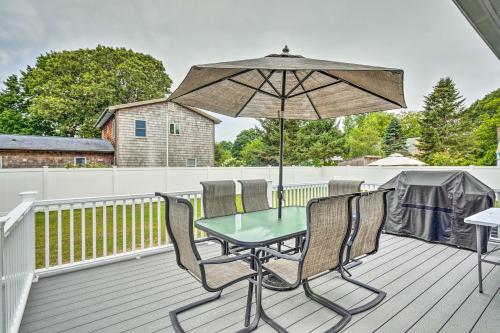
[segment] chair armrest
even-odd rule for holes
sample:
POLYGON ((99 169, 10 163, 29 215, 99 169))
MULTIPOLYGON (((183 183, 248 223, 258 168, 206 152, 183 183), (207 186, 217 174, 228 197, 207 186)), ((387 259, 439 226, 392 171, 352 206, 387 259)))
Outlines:
POLYGON ((281 253, 272 249, 268 248, 257 248, 257 253, 256 251, 257 257, 261 252, 265 252, 270 254, 278 258, 294 261, 299 261, 302 259, 299 257, 297 257, 281 253))
POLYGON ((222 247, 223 245, 223 241, 215 237, 211 236, 200 239, 194 240, 194 242, 195 244, 210 241, 215 241, 221 245, 222 247))

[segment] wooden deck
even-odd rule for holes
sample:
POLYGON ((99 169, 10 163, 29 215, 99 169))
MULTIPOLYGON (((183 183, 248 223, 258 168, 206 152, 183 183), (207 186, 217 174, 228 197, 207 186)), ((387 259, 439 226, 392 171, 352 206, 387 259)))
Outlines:
MULTIPOLYGON (((500 267, 484 263, 484 295, 477 292, 476 256, 473 252, 407 238, 383 235, 380 251, 352 269, 353 277, 387 291, 387 297, 377 308, 354 316, 343 332, 500 332, 500 267)), ((62 331, 83 332, 173 332, 168 315, 169 310, 208 295, 194 279, 176 266, 173 252, 42 279, 33 285, 20 329, 21 332, 58 332, 62 331)), ((290 332, 324 332, 338 320, 333 313, 307 298, 301 289, 287 292, 264 291, 263 303, 266 312, 290 332)), ((233 332, 242 325, 247 287, 247 282, 242 282, 227 289, 221 299, 182 315, 182 324, 186 331, 201 332, 233 332)), ((335 274, 329 274, 311 282, 313 290, 347 307, 351 307, 371 297, 367 292, 343 281, 335 274)), ((218 254, 216 245, 202 245, 201 250, 205 257, 218 254)), ((274 332, 263 321, 257 332, 274 332)))

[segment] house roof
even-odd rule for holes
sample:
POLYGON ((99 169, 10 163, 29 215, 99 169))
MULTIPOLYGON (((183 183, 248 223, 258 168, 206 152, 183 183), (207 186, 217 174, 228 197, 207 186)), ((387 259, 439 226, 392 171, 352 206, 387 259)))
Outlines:
POLYGON ((114 152, 113 144, 103 139, 62 137, 42 136, 20 135, 0 135, 0 149, 5 150, 25 150, 48 151, 64 151, 87 152, 97 152, 110 153, 114 152))
MULTIPOLYGON (((110 106, 104 110, 98 119, 95 126, 98 128, 102 128, 102 127, 111 117, 117 110, 121 110, 123 109, 130 108, 158 103, 162 103, 167 102, 167 98, 165 97, 163 98, 155 99, 144 101, 134 102, 132 103, 110 106)), ((176 103, 177 104, 198 114, 212 121, 216 124, 220 123, 222 121, 217 118, 197 108, 191 107, 176 103)), ((168 103, 173 103, 172 101, 168 103)))
POLYGON ((398 153, 394 153, 387 157, 373 162, 367 165, 370 166, 419 166, 426 165, 426 163, 425 163, 413 158, 405 157, 402 155, 398 153))

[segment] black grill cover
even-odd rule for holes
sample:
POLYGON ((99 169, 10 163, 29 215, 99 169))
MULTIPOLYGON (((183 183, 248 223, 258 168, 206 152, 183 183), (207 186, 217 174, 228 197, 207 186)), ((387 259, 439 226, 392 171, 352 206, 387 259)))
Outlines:
MULTIPOLYGON (((474 226, 464 223, 465 218, 493 206, 495 195, 494 191, 466 171, 404 171, 381 186, 383 188, 396 188, 387 196, 388 211, 385 226, 385 232, 400 235, 411 236, 428 241, 447 244, 465 248, 476 251, 476 235, 474 226)), ((482 251, 486 251, 489 235, 489 231, 483 232, 484 238, 481 245, 482 251)))

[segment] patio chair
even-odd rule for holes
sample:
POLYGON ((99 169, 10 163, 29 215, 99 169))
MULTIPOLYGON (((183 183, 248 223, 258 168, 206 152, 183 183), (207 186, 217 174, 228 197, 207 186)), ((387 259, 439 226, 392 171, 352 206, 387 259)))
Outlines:
POLYGON ((361 193, 357 201, 357 218, 354 225, 352 233, 347 243, 345 259, 342 270, 340 268, 341 277, 345 280, 370 291, 377 295, 372 301, 358 307, 348 310, 352 315, 367 310, 376 306, 386 297, 386 292, 351 278, 351 274, 344 267, 351 261, 360 259, 370 255, 375 254, 378 250, 381 233, 386 216, 386 195, 394 189, 382 189, 376 191, 361 193), (347 272, 349 277, 345 276, 347 272))
POLYGON ((205 218, 209 218, 236 214, 237 212, 235 200, 236 194, 235 182, 231 180, 223 180, 221 181, 205 181, 200 183, 203 188, 203 209, 205 218))
POLYGON ((358 194, 311 199, 307 205, 307 230, 305 244, 301 256, 294 256, 283 254, 267 248, 259 248, 257 256, 266 253, 277 258, 262 265, 264 269, 282 280, 292 288, 302 285, 304 289, 306 296, 337 313, 341 316, 341 320, 327 332, 338 332, 350 321, 351 315, 348 310, 337 304, 312 291, 308 281, 312 279, 338 269, 342 263, 343 252, 351 229, 352 216, 350 203, 358 194))
MULTIPOLYGON (((219 242, 223 248, 222 242, 214 237, 194 240, 193 231, 193 208, 189 200, 170 196, 160 193, 155 194, 164 198, 166 205, 166 228, 175 250, 177 265, 186 271, 202 284, 203 288, 209 292, 215 292, 215 295, 183 306, 170 312, 169 315, 175 332, 184 332, 179 322, 178 315, 199 306, 218 299, 221 295, 223 289, 238 282, 245 280, 249 280, 249 291, 252 284, 256 284, 256 311, 254 320, 238 332, 250 332, 256 329, 261 315, 262 283, 262 270, 260 262, 256 256, 251 254, 241 254, 237 256, 223 256, 207 259, 202 259, 195 244, 209 240, 219 242), (249 266, 248 260, 253 261, 254 269, 249 266)), ((247 300, 247 313, 252 307, 251 296, 247 300)))
POLYGON ((328 184, 328 188, 329 196, 332 196, 348 194, 357 193, 361 191, 361 186, 364 182, 365 181, 353 180, 330 180, 328 184))
POLYGON ((241 185, 241 196, 244 212, 252 212, 270 209, 267 193, 267 187, 268 185, 266 179, 253 179, 251 180, 237 180, 241 185))

